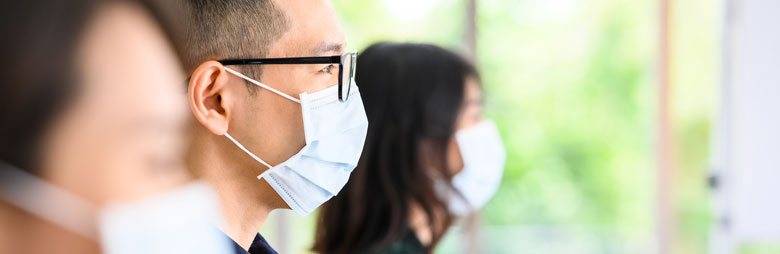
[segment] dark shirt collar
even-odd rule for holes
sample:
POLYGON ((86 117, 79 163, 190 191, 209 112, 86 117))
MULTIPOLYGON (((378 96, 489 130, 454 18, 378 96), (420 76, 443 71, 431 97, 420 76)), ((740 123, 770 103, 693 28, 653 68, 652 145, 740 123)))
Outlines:
POLYGON ((255 237, 253 241, 250 246, 249 251, 244 250, 241 246, 231 239, 234 249, 234 253, 239 254, 278 254, 260 234, 258 233, 255 237))

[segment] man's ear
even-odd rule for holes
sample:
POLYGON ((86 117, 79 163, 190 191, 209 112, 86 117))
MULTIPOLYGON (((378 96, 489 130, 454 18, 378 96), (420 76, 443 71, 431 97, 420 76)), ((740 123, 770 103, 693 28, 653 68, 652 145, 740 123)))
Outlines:
POLYGON ((230 73, 226 72, 223 65, 216 61, 206 61, 197 67, 192 74, 189 84, 188 91, 188 97, 194 117, 206 128, 216 135, 223 135, 228 131, 229 123, 228 119, 231 112, 230 105, 226 102, 231 100, 231 95, 228 91, 228 85, 230 81, 230 73))

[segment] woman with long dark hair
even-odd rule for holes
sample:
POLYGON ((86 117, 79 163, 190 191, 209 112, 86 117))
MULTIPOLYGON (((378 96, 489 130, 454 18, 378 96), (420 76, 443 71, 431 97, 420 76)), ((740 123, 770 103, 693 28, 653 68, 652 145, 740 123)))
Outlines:
POLYGON ((501 176, 505 155, 495 125, 481 118, 482 94, 478 73, 472 65, 454 53, 433 45, 401 43, 379 43, 368 48, 358 57, 356 81, 360 85, 370 126, 361 159, 350 180, 338 196, 327 202, 321 210, 313 250, 323 253, 424 253, 432 251, 455 218, 481 207, 495 192, 501 176))

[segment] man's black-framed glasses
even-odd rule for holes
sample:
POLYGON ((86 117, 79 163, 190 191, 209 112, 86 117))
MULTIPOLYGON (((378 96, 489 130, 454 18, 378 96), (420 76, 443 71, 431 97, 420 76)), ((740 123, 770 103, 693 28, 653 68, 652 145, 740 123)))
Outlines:
POLYGON ((275 64, 338 64, 339 69, 338 88, 338 99, 342 102, 347 102, 355 73, 357 51, 352 51, 341 55, 320 57, 304 57, 282 58, 270 58, 248 59, 228 59, 217 61, 224 65, 252 65, 275 64))

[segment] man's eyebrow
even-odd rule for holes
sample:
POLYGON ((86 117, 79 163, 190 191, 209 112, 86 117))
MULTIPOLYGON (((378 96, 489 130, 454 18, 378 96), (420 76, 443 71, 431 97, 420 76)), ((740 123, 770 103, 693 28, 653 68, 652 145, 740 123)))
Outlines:
POLYGON ((314 55, 323 55, 327 53, 339 53, 343 51, 344 45, 341 43, 322 43, 315 47, 315 48, 313 52, 314 55))

